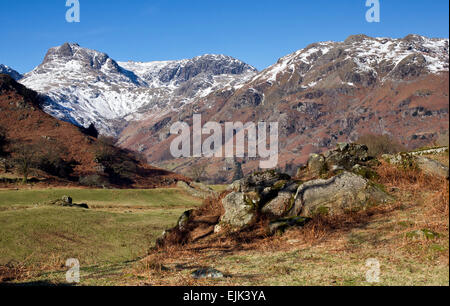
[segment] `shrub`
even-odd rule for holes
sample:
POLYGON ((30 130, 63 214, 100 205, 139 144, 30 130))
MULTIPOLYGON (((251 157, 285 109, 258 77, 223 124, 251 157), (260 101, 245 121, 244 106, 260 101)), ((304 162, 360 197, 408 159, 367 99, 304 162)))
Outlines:
POLYGON ((37 145, 30 143, 18 143, 13 146, 13 159, 14 165, 17 169, 20 174, 23 175, 23 183, 27 183, 29 175, 31 174, 36 165, 36 161, 37 145))
POLYGON ((241 179, 245 176, 244 175, 242 168, 242 164, 241 163, 236 161, 235 163, 234 170, 233 181, 236 181, 241 179))
POLYGON ((91 123, 88 128, 80 127, 80 131, 86 135, 96 138, 98 138, 99 134, 99 133, 94 124, 92 123, 91 123))
POLYGON ((201 163, 197 163, 193 162, 195 163, 191 166, 189 173, 190 176, 194 181, 199 182, 205 178, 207 163, 205 162, 201 163))
POLYGON ((54 140, 50 139, 41 140, 37 145, 36 168, 41 170, 49 174, 63 178, 70 178, 70 177, 74 170, 74 168, 77 163, 73 160, 66 161, 62 157, 68 155, 67 149, 61 144, 54 140))
POLYGON ((358 139, 357 143, 366 145, 369 150, 369 155, 376 157, 385 154, 392 154, 404 151, 406 151, 405 147, 397 141, 388 135, 365 134, 358 139))
POLYGON ((101 136, 98 140, 95 149, 95 161, 104 167, 104 171, 108 176, 111 183, 122 185, 128 185, 133 183, 133 177, 137 174, 139 169, 137 161, 131 152, 126 151, 116 147, 114 138, 101 136))

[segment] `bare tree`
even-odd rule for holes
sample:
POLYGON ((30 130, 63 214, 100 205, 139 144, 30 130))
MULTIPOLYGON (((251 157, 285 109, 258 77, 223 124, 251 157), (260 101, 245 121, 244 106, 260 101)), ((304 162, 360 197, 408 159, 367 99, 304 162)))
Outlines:
POLYGON ((200 182, 204 177, 206 173, 206 171, 207 163, 194 163, 191 167, 190 171, 190 175, 193 180, 197 182, 200 182))
POLYGON ((357 139, 357 143, 366 145, 368 147, 370 155, 375 157, 379 156, 383 154, 391 154, 400 152, 406 150, 406 148, 396 140, 388 135, 384 135, 366 134, 357 139))
POLYGON ((37 146, 33 144, 29 143, 19 143, 13 146, 13 150, 14 156, 13 154, 13 159, 15 166, 19 172, 19 173, 23 175, 23 183, 27 183, 30 174, 36 163, 36 157, 38 150, 37 146))
POLYGON ((6 150, 6 146, 8 145, 9 141, 8 141, 6 129, 0 126, 0 163, 4 169, 5 174, 7 171, 8 173, 8 163, 7 161, 8 153, 6 150))

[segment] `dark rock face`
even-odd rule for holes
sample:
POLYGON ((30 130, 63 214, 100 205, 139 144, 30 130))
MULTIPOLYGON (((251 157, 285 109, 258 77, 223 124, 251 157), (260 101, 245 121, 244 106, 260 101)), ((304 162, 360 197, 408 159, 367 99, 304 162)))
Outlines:
MULTIPOLYGON (((63 120, 85 127, 93 122, 101 134, 117 136, 133 117, 143 118, 150 113, 155 116, 177 109, 193 100, 232 84, 242 82, 256 73, 256 69, 234 58, 222 55, 205 55, 186 60, 142 63, 134 62, 116 62, 105 53, 81 47, 73 43, 65 43, 48 51, 41 65, 25 75, 21 82, 25 85, 47 96, 44 109, 50 114, 63 120)), ((151 133, 158 133, 159 127, 157 126, 151 133)), ((165 118, 157 118, 160 123, 165 118)))
POLYGON ((413 78, 419 76, 424 73, 427 63, 425 57, 421 54, 412 54, 403 59, 395 68, 391 73, 392 77, 399 79, 413 78))
POLYGON ((181 63, 173 67, 159 71, 159 78, 161 82, 169 82, 175 79, 180 83, 185 82, 203 73, 210 75, 233 74, 240 74, 248 70, 257 71, 249 65, 227 56, 219 55, 204 55, 188 60, 187 63, 181 63))
POLYGON ((262 94, 262 93, 259 92, 253 89, 249 89, 243 94, 235 98, 233 105, 234 105, 234 108, 239 109, 246 107, 254 107, 258 106, 262 104, 264 98, 262 94))

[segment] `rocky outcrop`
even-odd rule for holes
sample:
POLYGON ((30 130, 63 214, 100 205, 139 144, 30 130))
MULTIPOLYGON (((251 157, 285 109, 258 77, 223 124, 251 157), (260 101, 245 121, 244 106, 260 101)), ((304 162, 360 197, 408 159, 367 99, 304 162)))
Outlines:
POLYGON ((391 199, 387 194, 368 180, 361 176, 350 172, 345 172, 327 180, 320 179, 307 182, 303 184, 298 188, 293 207, 288 213, 289 216, 313 217, 320 214, 338 215, 350 211, 363 209, 371 205, 380 204, 387 202, 391 199))
POLYGON ((396 154, 386 154, 382 156, 384 160, 391 164, 395 165, 402 168, 407 169, 417 168, 429 175, 433 175, 449 179, 449 168, 441 163, 433 159, 423 156, 426 155, 435 155, 444 153, 449 151, 448 147, 440 147, 442 148, 427 149, 410 152, 403 152, 396 154))
POLYGON ((421 156, 417 156, 416 159, 418 167, 424 172, 430 175, 436 175, 440 177, 449 178, 449 168, 439 162, 429 158, 421 156))
POLYGON ((213 197, 217 195, 212 189, 201 183, 193 182, 187 183, 183 181, 178 181, 177 183, 177 187, 182 189, 184 190, 191 195, 198 198, 205 199, 211 197, 213 197))
MULTIPOLYGON (((210 234, 227 235, 231 232, 261 230, 261 226, 265 226, 266 232, 270 234, 282 233, 290 227, 303 226, 311 220, 320 216, 335 216, 368 209, 374 206, 386 204, 394 200, 384 189, 384 187, 371 179, 377 177, 374 166, 381 164, 375 159, 370 157, 367 153, 367 147, 355 144, 340 144, 337 148, 323 154, 312 155, 307 167, 299 171, 310 173, 315 169, 320 169, 320 177, 303 179, 298 177, 292 178, 287 175, 273 171, 256 172, 238 181, 234 182, 218 201, 221 206, 222 210, 215 220, 209 219, 208 227, 204 227, 203 236, 198 235, 194 237, 205 237, 210 234)), ((391 162, 402 166, 411 164, 433 175, 448 176, 448 168, 436 161, 426 157, 417 152, 403 153, 385 157, 391 162)), ((182 231, 189 227, 191 235, 202 228, 194 223, 199 222, 199 216, 190 218, 199 211, 195 210, 184 214, 178 223, 177 230, 182 231)), ((438 148, 438 154, 445 152, 442 148, 438 148)), ((435 149, 426 149, 428 154, 435 149)))
POLYGON ((361 169, 361 167, 370 166, 377 161, 369 155, 367 146, 358 144, 339 143, 335 149, 328 151, 323 154, 311 154, 308 160, 307 167, 299 169, 297 176, 300 177, 307 175, 311 177, 320 177, 326 174, 344 170, 350 171, 354 171, 356 168, 361 169))
POLYGON ((370 180, 376 176, 373 166, 378 164, 377 160, 369 156, 367 146, 356 144, 341 143, 333 150, 320 154, 311 154, 307 167, 300 169, 297 177, 293 179, 287 175, 273 171, 257 172, 231 184, 229 188, 230 194, 221 201, 225 211, 220 221, 220 226, 216 228, 216 232, 228 225, 239 230, 252 225, 258 217, 263 217, 271 222, 267 231, 272 233, 289 226, 303 224, 308 220, 320 214, 336 215, 385 203, 393 199, 377 185, 370 180))

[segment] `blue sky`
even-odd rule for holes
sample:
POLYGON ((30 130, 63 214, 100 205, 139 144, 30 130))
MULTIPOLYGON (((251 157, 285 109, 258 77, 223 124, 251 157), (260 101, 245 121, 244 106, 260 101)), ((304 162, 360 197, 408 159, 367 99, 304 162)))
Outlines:
POLYGON ((404 37, 408 34, 413 33, 434 37, 449 37, 449 0, 381 0, 381 23, 368 23, 365 19, 365 0, 171 0, 80 0, 81 10, 81 23, 67 23, 65 19, 65 0, 0 0, 0 63, 8 65, 22 73, 29 71, 41 62, 48 48, 67 42, 76 42, 83 46, 108 53, 113 58, 120 61, 132 60, 147 61, 189 58, 206 53, 226 54, 241 59, 261 70, 274 63, 281 57, 313 42, 331 40, 340 41, 352 34, 363 33, 372 36, 404 37))

